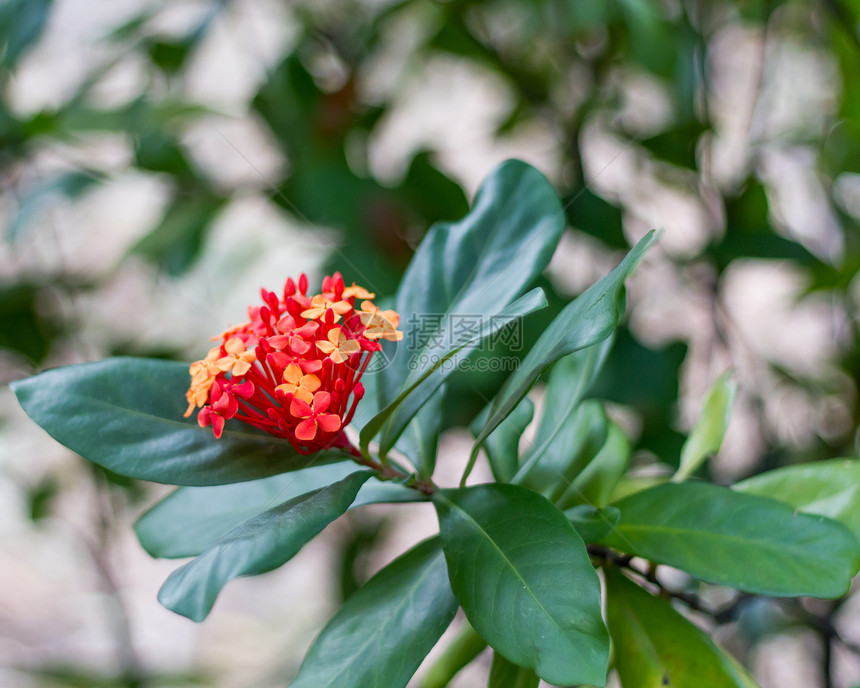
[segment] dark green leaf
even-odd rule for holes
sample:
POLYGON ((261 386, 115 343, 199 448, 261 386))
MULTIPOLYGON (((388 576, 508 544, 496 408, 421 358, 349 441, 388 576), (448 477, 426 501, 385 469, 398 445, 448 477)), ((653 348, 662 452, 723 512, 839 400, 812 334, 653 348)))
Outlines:
POLYGON ((605 443, 607 436, 608 420, 600 402, 589 400, 576 407, 567 417, 560 416, 566 409, 554 410, 545 403, 544 417, 551 417, 550 422, 540 427, 532 450, 526 455, 518 472, 513 481, 543 494, 561 509, 569 505, 560 503, 561 497, 571 491, 575 499, 576 493, 573 482, 586 465, 595 457, 605 443), (542 434, 541 429, 549 431, 542 434))
POLYGON ((296 453, 287 440, 261 433, 239 422, 227 427, 220 441, 213 438, 211 430, 198 427, 194 419, 182 418, 186 404, 184 396, 189 380, 186 364, 154 359, 132 358, 112 358, 97 362, 57 368, 11 384, 12 388, 26 413, 60 443, 91 461, 121 475, 150 481, 181 485, 215 485, 245 481, 348 458, 342 451, 326 451, 311 456, 296 453))
POLYGON ((603 541, 617 549, 681 569, 700 579, 754 593, 779 596, 838 597, 846 592, 860 565, 860 547, 852 534, 842 525, 828 518, 798 513, 789 505, 770 499, 740 493, 710 484, 689 482, 665 484, 635 493, 614 504, 622 514, 616 529, 603 541))
POLYGON ((842 523, 860 540, 860 460, 853 458, 843 458, 786 467, 766 472, 737 483, 731 489, 750 494, 765 496, 785 502, 805 513, 826 516, 842 523))
POLYGON ((240 576, 256 575, 270 571, 289 561, 303 546, 348 509, 362 484, 372 475, 369 471, 358 471, 329 486, 300 495, 249 519, 208 546, 201 555, 172 573, 159 591, 159 601, 168 608, 195 621, 200 621, 207 616, 223 586, 231 580, 240 576))
POLYGON ((565 510, 565 515, 586 543, 598 542, 607 536, 620 521, 620 512, 617 508, 610 506, 600 509, 587 505, 579 505, 565 510))
POLYGON ((437 537, 418 545, 382 570, 347 600, 313 643, 291 688, 367 688, 371 686, 390 688, 403 688, 454 617, 458 605, 451 592, 444 560, 437 537))
POLYGON ((460 363, 482 342, 516 319, 546 306, 546 300, 541 288, 532 290, 489 318, 481 319, 473 329, 463 332, 444 352, 428 354, 430 363, 426 366, 422 363, 422 372, 389 404, 361 430, 361 447, 366 448, 373 437, 382 429, 380 448, 381 455, 387 454, 410 422, 418 419, 417 415, 419 411, 457 368, 460 363))
POLYGON ((498 653, 494 653, 488 683, 488 688, 538 688, 540 679, 533 671, 513 664, 498 653))
POLYGON ((654 239, 654 232, 650 233, 639 242, 613 271, 593 285, 566 307, 544 332, 525 358, 515 373, 510 376, 494 400, 488 421, 475 442, 472 461, 483 441, 513 409, 526 394, 541 373, 562 357, 598 343, 606 339, 619 323, 624 311, 623 284, 654 239))
POLYGON ((558 500, 558 506, 565 509, 572 505, 583 504, 603 507, 611 501, 613 493, 619 481, 626 471, 632 448, 626 433, 615 423, 610 420, 606 431, 606 440, 603 446, 576 477, 572 484, 558 500))
MULTIPOLYGON (((267 478, 228 485, 179 488, 143 514, 135 524, 135 530, 142 546, 152 557, 177 558, 197 556, 212 542, 253 516, 278 503, 330 484, 347 476, 356 470, 356 464, 350 461, 311 467, 267 478)), ((381 482, 372 477, 361 488, 350 508, 373 503, 388 502, 422 501, 427 498, 419 491, 391 482, 381 482)))
POLYGON ((705 633, 673 609, 668 602, 650 594, 629 580, 616 568, 608 567, 604 569, 607 589, 607 619, 615 650, 615 664, 623 688, 641 688, 645 686, 666 686, 680 688, 699 686, 710 688, 755 688, 755 684, 745 671, 729 659, 705 633))
MULTIPOLYGON (((533 167, 517 160, 509 160, 497 167, 484 182, 476 195, 470 213, 459 222, 435 224, 422 241, 400 284, 395 306, 402 319, 406 339, 393 349, 391 364, 382 371, 381 398, 383 407, 391 403, 432 365, 448 353, 453 343, 448 333, 463 327, 464 322, 485 327, 541 273, 550 260, 564 228, 564 216, 556 194, 546 178, 533 167)), ((390 446, 402 430, 408 417, 404 409, 391 419, 385 445, 390 446)))
POLYGON ((452 588, 472 625, 494 649, 516 664, 532 669, 547 682, 562 685, 584 683, 604 685, 608 655, 608 637, 601 618, 599 581, 581 539, 566 518, 542 496, 519 486, 492 484, 453 490, 440 490, 434 496, 452 588))
MULTIPOLYGON (((511 482, 519 467, 519 444, 523 433, 532 420, 534 413, 534 405, 529 398, 525 396, 512 412, 484 442, 483 449, 487 455, 494 478, 498 482, 511 482)), ((471 426, 473 435, 477 435, 485 424, 490 410, 489 405, 475 420, 471 426)))

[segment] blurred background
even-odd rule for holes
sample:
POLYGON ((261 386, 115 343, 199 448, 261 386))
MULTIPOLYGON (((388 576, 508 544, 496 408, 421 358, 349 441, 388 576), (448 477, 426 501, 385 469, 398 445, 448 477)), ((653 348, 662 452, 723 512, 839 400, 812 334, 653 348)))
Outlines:
MULTIPOLYGON (((315 283, 325 270, 358 268, 378 294, 391 294, 422 235, 433 222, 461 218, 482 178, 506 157, 524 158, 549 176, 565 202, 569 228, 542 283, 553 305, 526 322, 532 340, 560 307, 605 272, 652 226, 665 231, 629 283, 629 319, 594 390, 632 435, 643 472, 673 464, 711 381, 731 367, 741 389, 725 444, 705 471, 722 485, 777 465, 857 454, 860 268, 860 1, 613 0, 603 3, 550 0, 178 1, 134 0, 0 0, 0 385, 0 685, 9 688, 210 686, 220 688, 282 687, 294 676, 306 648, 340 601, 387 561, 434 530, 436 521, 428 505, 365 508, 339 520, 281 571, 230 584, 207 622, 197 626, 157 605, 157 587, 177 563, 150 560, 133 539, 132 522, 170 488, 124 480, 72 456, 24 416, 5 384, 48 367, 122 354, 195 360, 207 352, 209 336, 243 319, 262 286, 277 290, 287 276, 306 271, 315 283)), ((836 602, 748 600, 722 619, 715 636, 753 671, 763 688, 851 688, 860 685, 860 597, 836 602)), ((466 460, 470 438, 464 427, 499 383, 491 372, 455 376, 440 453, 440 483, 453 482, 466 460)), ((452 682, 457 688, 484 685, 488 657, 452 682)))

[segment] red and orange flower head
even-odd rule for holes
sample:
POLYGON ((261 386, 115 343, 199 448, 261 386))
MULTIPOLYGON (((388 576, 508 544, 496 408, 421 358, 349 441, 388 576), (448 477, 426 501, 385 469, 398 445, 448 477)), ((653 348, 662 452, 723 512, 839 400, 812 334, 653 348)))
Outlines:
POLYGON ((203 358, 190 366, 191 384, 186 396, 189 406, 184 416, 190 416, 199 407, 198 422, 201 427, 211 426, 216 439, 221 437, 227 419, 236 419, 286 439, 301 453, 311 453, 327 447, 346 446, 343 430, 351 420, 364 391, 360 379, 374 353, 382 348, 378 339, 401 340, 403 333, 396 330, 400 317, 393 311, 379 311, 370 300, 376 296, 356 284, 346 287, 340 273, 323 278, 321 294, 308 296, 308 278, 302 273, 297 284, 291 277, 287 280, 282 294, 261 290, 263 304, 248 307, 249 322, 229 329, 212 340, 221 342, 203 358), (364 301, 357 307, 356 299, 364 301))

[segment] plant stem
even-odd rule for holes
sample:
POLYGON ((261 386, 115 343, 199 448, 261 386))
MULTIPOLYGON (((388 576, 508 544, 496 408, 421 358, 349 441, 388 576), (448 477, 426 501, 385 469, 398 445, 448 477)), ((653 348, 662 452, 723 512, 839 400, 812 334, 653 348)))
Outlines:
POLYGON ((469 623, 465 622, 459 633, 432 666, 421 683, 421 688, 445 688, 457 673, 476 658, 487 646, 486 641, 473 629, 469 623))

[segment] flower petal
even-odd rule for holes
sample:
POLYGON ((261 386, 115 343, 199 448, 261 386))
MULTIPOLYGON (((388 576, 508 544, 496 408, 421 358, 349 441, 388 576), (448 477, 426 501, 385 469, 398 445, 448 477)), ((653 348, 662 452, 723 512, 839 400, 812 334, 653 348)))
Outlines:
POLYGON ((333 433, 339 430, 341 426, 341 422, 340 417, 336 414, 324 414, 317 416, 317 422, 320 429, 325 432, 333 433))
POLYGON ((291 403, 290 408, 291 415, 297 418, 308 418, 312 416, 314 412, 309 404, 295 397, 291 403))
POLYGON ((331 400, 331 395, 325 391, 320 391, 315 394, 313 398, 313 414, 319 414, 325 412, 329 407, 331 400))
POLYGON ((310 441, 314 439, 316 435, 317 425, 316 421, 312 418, 308 418, 297 425, 295 431, 296 439, 303 441, 310 441))

